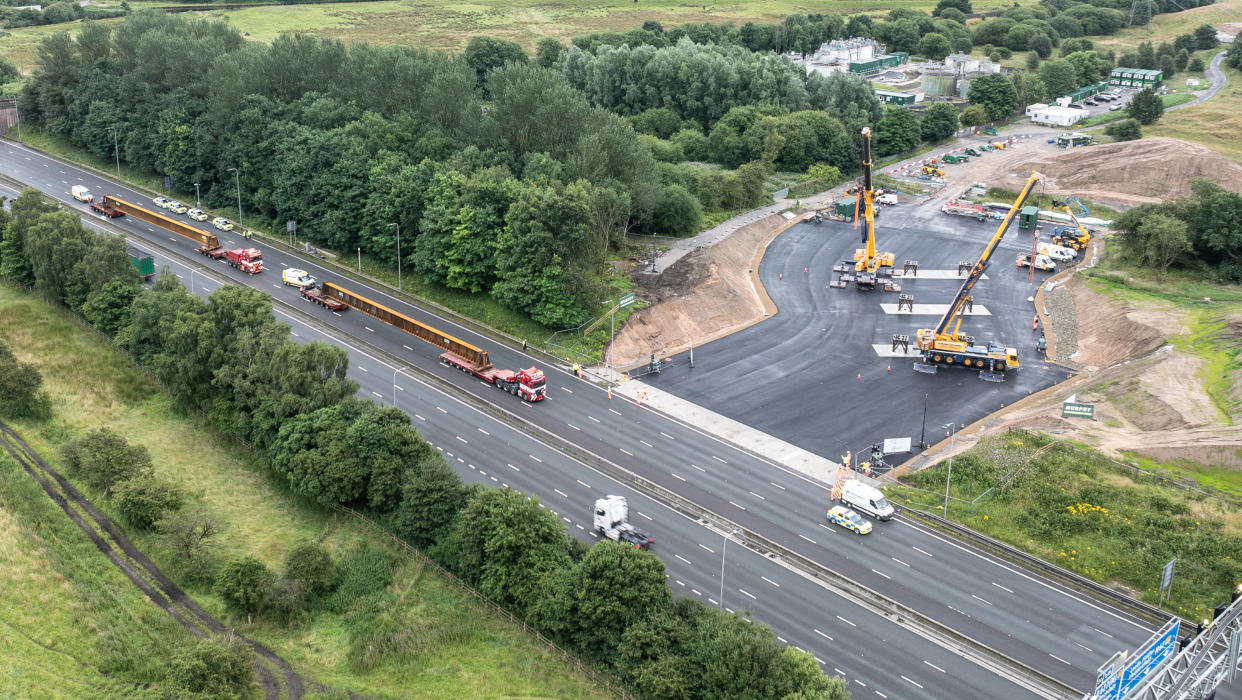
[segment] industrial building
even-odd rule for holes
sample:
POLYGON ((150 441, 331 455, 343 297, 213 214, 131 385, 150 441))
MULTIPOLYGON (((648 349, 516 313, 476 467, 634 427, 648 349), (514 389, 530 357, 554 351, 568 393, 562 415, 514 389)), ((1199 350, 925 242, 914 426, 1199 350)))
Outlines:
POLYGON ((1138 88, 1150 87, 1154 89, 1163 83, 1163 71, 1120 67, 1112 70, 1108 84, 1114 86, 1138 88))
POLYGON ((1032 123, 1066 127, 1071 126, 1087 118, 1089 114, 1087 110, 1065 107, 1058 105, 1049 105, 1040 103, 1028 106, 1026 112, 1032 123))
POLYGON ((923 96, 919 94, 897 91, 878 89, 874 92, 884 104, 911 105, 921 101, 923 96))
POLYGON ((856 37, 825 42, 812 54, 804 58, 800 53, 792 52, 785 54, 785 58, 798 65, 803 65, 808 73, 815 72, 825 75, 835 72, 848 72, 853 63, 866 64, 885 54, 885 47, 874 39, 856 37))

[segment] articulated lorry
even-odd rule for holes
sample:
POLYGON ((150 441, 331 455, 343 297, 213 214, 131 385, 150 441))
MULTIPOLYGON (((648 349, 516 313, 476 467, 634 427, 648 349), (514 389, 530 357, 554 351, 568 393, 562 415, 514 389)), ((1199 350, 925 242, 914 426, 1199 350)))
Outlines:
POLYGON ((262 254, 258 249, 250 248, 228 250, 222 247, 217 236, 181 222, 120 199, 112 195, 104 195, 104 205, 193 241, 200 243, 197 252, 212 259, 225 260, 230 266, 252 275, 263 271, 262 254))
POLYGON ((620 543, 630 545, 639 549, 648 549, 654 542, 654 538, 634 527, 628 520, 628 505, 627 500, 624 496, 609 495, 595 501, 593 524, 594 532, 620 543))
POLYGON ((487 351, 404 315, 330 282, 326 281, 321 284, 322 296, 343 303, 376 318, 444 351, 439 356, 440 363, 468 373, 528 402, 538 402, 546 397, 546 375, 536 367, 514 370, 496 368, 490 360, 487 351))

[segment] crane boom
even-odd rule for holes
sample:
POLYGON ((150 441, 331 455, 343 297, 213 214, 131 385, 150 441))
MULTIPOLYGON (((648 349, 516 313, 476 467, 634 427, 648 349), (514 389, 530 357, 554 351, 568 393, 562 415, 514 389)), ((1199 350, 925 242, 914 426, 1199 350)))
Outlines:
POLYGON ((989 265, 991 258, 1016 214, 1024 205, 1037 182, 1042 182, 1043 174, 1032 172, 1013 205, 1000 224, 978 260, 972 267, 949 307, 934 329, 922 329, 918 331, 917 344, 923 355, 925 361, 934 365, 955 365, 967 367, 977 367, 981 370, 996 372, 1018 367, 1016 351, 1011 348, 973 346, 959 335, 964 310, 971 291, 989 265))
POLYGON ((859 211, 855 219, 856 225, 861 222, 862 226, 861 242, 865 246, 856 250, 854 256, 856 272, 876 273, 879 267, 893 267, 894 257, 892 253, 877 253, 875 242, 874 211, 875 195, 872 178, 871 130, 865 126, 862 130, 862 150, 863 186, 858 199, 859 211))

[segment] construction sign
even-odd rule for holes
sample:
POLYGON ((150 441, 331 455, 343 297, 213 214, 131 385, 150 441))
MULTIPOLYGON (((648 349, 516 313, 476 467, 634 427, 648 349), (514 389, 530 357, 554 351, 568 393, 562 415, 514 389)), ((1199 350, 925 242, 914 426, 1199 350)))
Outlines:
POLYGON ((1070 402, 1063 402, 1062 409, 1062 417, 1067 418, 1072 417, 1090 419, 1094 419, 1094 404, 1070 402))

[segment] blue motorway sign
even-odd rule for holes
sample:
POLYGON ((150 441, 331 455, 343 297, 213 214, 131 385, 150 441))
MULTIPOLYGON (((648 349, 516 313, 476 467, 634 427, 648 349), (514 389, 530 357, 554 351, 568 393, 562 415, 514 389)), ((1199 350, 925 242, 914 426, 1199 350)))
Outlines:
POLYGON ((1170 625, 1166 626, 1158 637, 1148 643, 1143 650, 1136 654, 1126 666, 1122 674, 1120 685, 1120 697, 1123 698, 1146 680, 1148 676, 1160 668, 1176 651, 1180 619, 1175 618, 1170 625))

